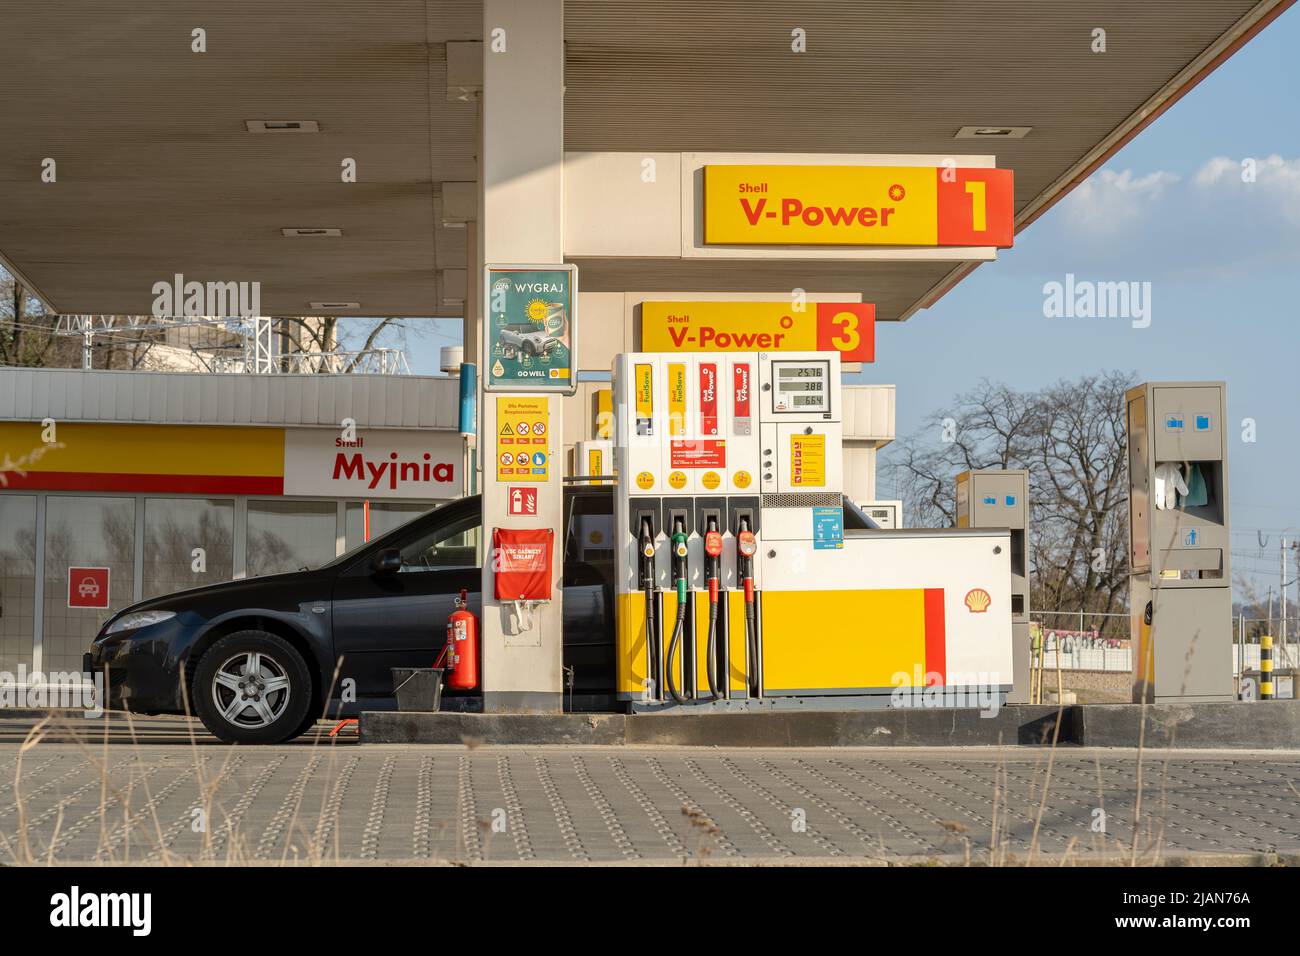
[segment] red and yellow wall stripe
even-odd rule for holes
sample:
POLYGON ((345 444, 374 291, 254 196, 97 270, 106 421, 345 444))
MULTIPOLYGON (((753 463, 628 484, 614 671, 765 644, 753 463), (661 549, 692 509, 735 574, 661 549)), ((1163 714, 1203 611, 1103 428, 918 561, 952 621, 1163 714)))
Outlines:
POLYGON ((0 423, 0 490, 95 491, 150 493, 281 495, 284 488, 284 428, 213 426, 56 423, 53 442, 45 442, 41 423, 0 423))

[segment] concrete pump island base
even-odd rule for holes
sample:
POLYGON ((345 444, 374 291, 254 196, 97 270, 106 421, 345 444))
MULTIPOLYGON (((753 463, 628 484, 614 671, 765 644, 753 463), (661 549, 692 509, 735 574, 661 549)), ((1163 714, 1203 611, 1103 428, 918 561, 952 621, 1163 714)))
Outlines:
POLYGON ((1084 747, 1133 748, 1141 745, 1156 753, 1169 750, 1295 751, 1300 740, 1300 701, 1174 704, 1004 705, 991 714, 968 708, 849 711, 819 710, 770 712, 758 714, 509 714, 363 712, 359 722, 361 743, 508 746, 582 745, 757 748, 856 747, 1084 747))

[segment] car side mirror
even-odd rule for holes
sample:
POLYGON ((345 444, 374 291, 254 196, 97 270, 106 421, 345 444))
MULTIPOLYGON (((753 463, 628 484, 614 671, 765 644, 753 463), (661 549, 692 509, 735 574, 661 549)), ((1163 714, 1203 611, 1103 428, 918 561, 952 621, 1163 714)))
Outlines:
POLYGON ((371 563, 372 571, 377 574, 392 574, 400 571, 402 564, 401 552, 395 548, 385 548, 377 552, 373 557, 371 563))

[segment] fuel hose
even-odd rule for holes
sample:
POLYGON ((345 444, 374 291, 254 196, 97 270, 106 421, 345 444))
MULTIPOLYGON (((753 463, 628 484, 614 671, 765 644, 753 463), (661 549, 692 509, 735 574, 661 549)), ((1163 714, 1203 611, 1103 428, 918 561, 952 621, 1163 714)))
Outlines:
POLYGON ((665 659, 666 681, 672 700, 678 704, 687 704, 677 685, 673 662, 683 635, 687 613, 687 537, 680 521, 677 522, 672 536, 673 554, 673 567, 677 599, 677 604, 674 629, 665 659))
POLYGON ((718 689, 717 666, 718 659, 717 648, 717 636, 719 613, 719 596, 720 558, 722 550, 722 539, 715 519, 710 517, 705 538, 706 569, 709 597, 706 674, 710 696, 709 700, 719 700, 721 696, 718 689))
MULTIPOLYGON (((652 529, 649 519, 644 519, 641 526, 640 543, 641 584, 645 603, 645 636, 648 666, 647 679, 653 681, 654 664, 659 658, 656 621, 655 600, 654 547, 652 529)), ((655 687, 654 697, 660 696, 655 687)))

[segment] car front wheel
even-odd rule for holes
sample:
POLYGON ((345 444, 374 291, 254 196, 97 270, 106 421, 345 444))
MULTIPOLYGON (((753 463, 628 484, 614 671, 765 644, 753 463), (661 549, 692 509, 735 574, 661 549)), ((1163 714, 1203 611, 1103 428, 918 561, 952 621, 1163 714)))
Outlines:
POLYGON ((204 653, 195 672, 193 695, 195 710, 207 729, 221 740, 234 743, 278 743, 292 738, 302 731, 311 701, 310 675, 300 654, 281 637, 264 631, 249 630, 234 633, 219 640, 204 653))

